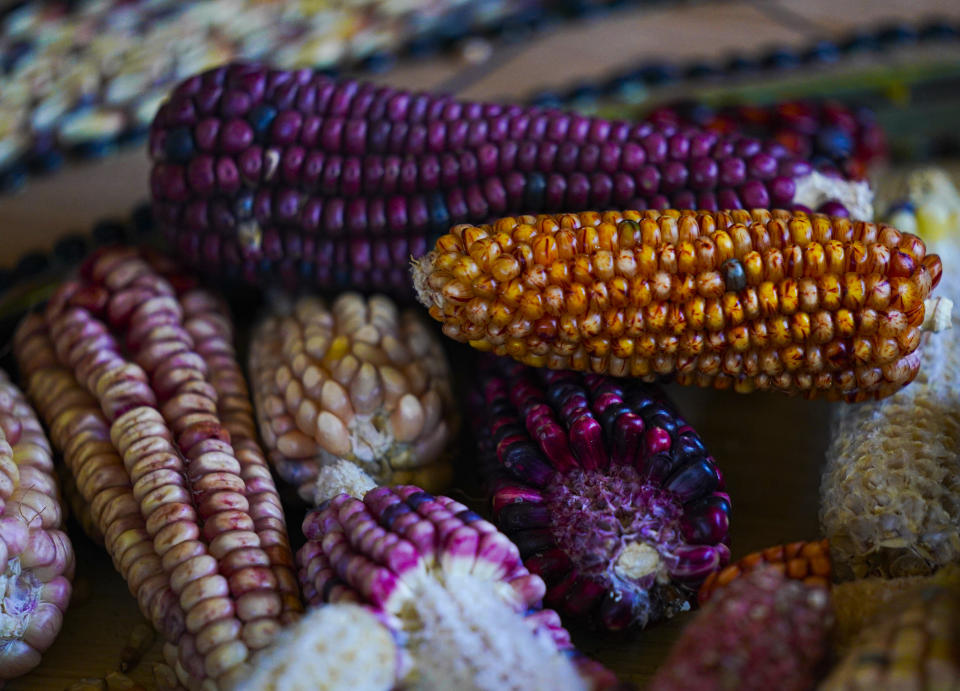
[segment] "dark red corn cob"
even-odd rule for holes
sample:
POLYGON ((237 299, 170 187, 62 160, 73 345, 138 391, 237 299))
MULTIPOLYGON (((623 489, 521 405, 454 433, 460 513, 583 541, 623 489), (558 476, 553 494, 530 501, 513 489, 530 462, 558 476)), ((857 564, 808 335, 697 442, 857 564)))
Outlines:
POLYGON ((886 135, 870 110, 863 108, 850 108, 836 101, 791 100, 767 105, 735 105, 714 109, 703 103, 683 102, 668 104, 653 111, 644 118, 660 126, 671 125, 675 126, 692 125, 720 133, 738 132, 779 143, 792 155, 810 161, 819 169, 834 169, 851 178, 863 178, 869 165, 885 158, 887 154, 886 135))
POLYGON ((829 593, 825 587, 807 585, 789 579, 774 568, 758 568, 733 582, 713 599, 684 630, 649 686, 650 691, 806 691, 813 688, 828 650, 830 629, 833 619, 829 593))
MULTIPOLYGON (((353 81, 338 81, 310 70, 284 71, 237 63, 198 75, 181 84, 155 117, 150 138, 152 198, 157 219, 178 252, 190 262, 250 280, 277 276, 288 285, 302 283, 326 288, 399 289, 409 295, 408 258, 421 256, 450 225, 510 214, 612 207, 705 209, 809 205, 825 191, 807 183, 815 177, 808 161, 789 156, 783 145, 672 124, 614 122, 551 110, 455 101, 447 96, 410 93, 353 81)), ((867 188, 829 179, 825 184, 859 216, 870 215, 867 188)))
POLYGON ((475 691, 539 688, 558 689, 610 688, 617 683, 611 673, 575 652, 556 612, 540 608, 545 588, 542 579, 525 568, 515 545, 488 522, 462 504, 447 497, 431 495, 414 486, 372 488, 361 500, 342 493, 308 514, 302 526, 308 541, 298 552, 299 576, 308 602, 316 606, 325 603, 356 603, 369 607, 402 642, 404 660, 397 684, 404 688, 413 679, 417 688, 452 688, 475 691))
POLYGON ((721 475, 696 432, 680 417, 658 387, 633 381, 559 371, 536 370, 509 362, 491 362, 482 384, 482 401, 478 407, 478 442, 498 524, 518 546, 528 568, 543 577, 548 587, 545 602, 563 613, 587 617, 611 630, 642 626, 689 608, 690 600, 705 577, 726 565, 730 502, 721 475))

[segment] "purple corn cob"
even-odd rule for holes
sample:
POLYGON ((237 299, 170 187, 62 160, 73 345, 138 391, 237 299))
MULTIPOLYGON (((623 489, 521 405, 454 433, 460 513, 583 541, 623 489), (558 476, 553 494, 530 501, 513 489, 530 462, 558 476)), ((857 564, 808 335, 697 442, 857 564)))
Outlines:
POLYGON ((192 77, 180 85, 155 117, 150 136, 151 187, 157 219, 179 253, 190 262, 254 280, 275 275, 289 285, 300 283, 328 288, 400 289, 409 295, 407 259, 423 255, 436 237, 452 225, 511 214, 595 208, 717 208, 817 206, 827 198, 839 197, 857 217, 870 215, 867 186, 821 177, 807 161, 793 158, 778 144, 666 123, 610 121, 551 110, 455 101, 448 96, 410 93, 353 81, 339 81, 309 70, 287 71, 236 63, 192 77))
POLYGON ((478 406, 478 442, 498 525, 517 544, 528 568, 547 582, 546 604, 570 616, 587 618, 611 630, 643 626, 688 608, 698 586, 710 573, 726 566, 730 553, 726 545, 731 505, 720 473, 696 432, 679 417, 658 387, 629 380, 527 368, 508 361, 491 362, 491 371, 482 382, 482 404, 478 406))
POLYGON ((649 686, 649 691, 805 691, 814 688, 827 652, 833 618, 828 589, 820 586, 809 586, 788 578, 774 568, 760 568, 733 582, 706 605, 694 621, 686 628, 649 686))
POLYGON ((462 504, 446 497, 431 495, 414 486, 373 488, 360 500, 342 493, 307 515, 302 526, 308 541, 298 553, 299 575, 308 602, 315 606, 325 603, 354 603, 367 606, 392 630, 403 645, 402 686, 415 679, 417 688, 454 688, 467 690, 547 688, 556 689, 609 688, 617 682, 607 670, 575 653, 556 612, 539 607, 545 588, 543 581, 523 566, 516 546, 488 522, 462 504))

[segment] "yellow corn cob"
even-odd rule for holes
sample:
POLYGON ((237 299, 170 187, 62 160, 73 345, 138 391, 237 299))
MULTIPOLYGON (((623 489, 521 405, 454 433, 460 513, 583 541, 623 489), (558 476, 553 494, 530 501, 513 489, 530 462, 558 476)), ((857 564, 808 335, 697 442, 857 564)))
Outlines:
MULTIPOLYGON (((937 333, 924 333, 919 351, 921 362, 920 373, 913 385, 883 401, 836 410, 821 486, 820 518, 823 532, 830 540, 835 572, 840 579, 870 575, 901 576, 929 574, 941 565, 960 561, 960 400, 956 397, 960 379, 960 326, 957 315, 949 316, 949 304, 960 300, 960 276, 948 271, 938 289, 929 321, 937 333)), ((960 264, 960 226, 948 233, 951 206, 960 208, 960 197, 945 178, 925 171, 914 175, 909 184, 914 211, 896 213, 898 220, 938 239, 930 244, 950 264, 960 264)))
POLYGON ((849 691, 885 689, 902 689, 938 691, 955 691, 960 688, 960 590, 957 583, 949 585, 927 585, 914 589, 891 601, 879 612, 875 621, 862 630, 853 646, 820 687, 820 691, 849 691))
POLYGON ((321 299, 305 296, 292 305, 282 304, 254 329, 250 350, 250 370, 255 403, 261 434, 279 476, 298 487, 303 499, 317 504, 352 486, 367 490, 376 483, 390 484, 416 482, 432 491, 442 489, 453 477, 446 448, 457 427, 449 367, 440 343, 413 311, 401 311, 383 295, 364 298, 353 292, 340 295, 329 308, 321 299), (357 465, 355 470, 337 461, 348 461, 357 465))
POLYGON ((915 355, 924 314, 923 300, 940 279, 941 265, 918 237, 882 225, 776 210, 701 212, 667 210, 527 216, 501 219, 488 226, 458 225, 439 239, 434 250, 412 265, 417 295, 450 338, 532 365, 652 379, 672 373, 680 383, 749 391, 776 390, 850 401, 887 396, 914 379, 920 362, 915 355))

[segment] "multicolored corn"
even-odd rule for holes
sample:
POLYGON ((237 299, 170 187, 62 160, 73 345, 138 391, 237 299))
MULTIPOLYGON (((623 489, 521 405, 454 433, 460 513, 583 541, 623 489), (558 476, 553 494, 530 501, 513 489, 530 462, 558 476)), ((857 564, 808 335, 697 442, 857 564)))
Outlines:
POLYGON ((50 445, 33 410, 23 395, 10 381, 5 373, 0 370, 0 687, 7 680, 26 674, 40 663, 42 655, 57 638, 71 595, 75 563, 72 545, 63 528, 63 516, 50 445))
POLYGON ((305 517, 303 528, 308 541, 298 553, 299 573, 306 597, 311 604, 351 602, 368 606, 395 635, 403 653, 398 686, 415 688, 490 691, 497 689, 586 689, 609 688, 616 682, 611 673, 575 653, 556 613, 539 607, 545 590, 543 581, 524 567, 516 546, 493 526, 465 506, 449 498, 429 494, 414 486, 376 487, 359 500, 342 493, 305 517))
POLYGON ((719 470, 695 431, 681 418, 659 388, 634 381, 525 368, 510 361, 490 361, 481 376, 475 410, 477 444, 497 524, 516 543, 527 567, 547 582, 546 604, 572 617, 585 618, 610 630, 641 626, 688 609, 695 590, 709 574, 726 566, 730 553, 726 545, 731 505, 719 470))
POLYGON ((928 254, 921 239, 888 226, 820 215, 756 209, 750 212, 634 211, 507 217, 485 226, 458 225, 438 240, 435 249, 412 265, 417 296, 452 339, 534 366, 636 377, 648 382, 672 373, 681 384, 749 391, 768 390, 855 401, 891 395, 916 377, 924 300, 941 277, 940 258, 928 254))
POLYGON ((94 254, 82 267, 80 277, 61 284, 42 313, 29 316, 17 331, 14 347, 19 366, 86 503, 104 536, 105 545, 147 617, 166 638, 165 657, 182 685, 192 688, 226 685, 249 674, 248 654, 269 644, 284 623, 294 620, 301 607, 283 513, 265 458, 257 445, 252 409, 232 344, 232 329, 225 307, 164 260, 132 249, 111 249, 94 254))
POLYGON ((766 691, 773 689, 784 691, 806 691, 813 688, 829 649, 829 635, 832 618, 829 593, 826 588, 806 585, 788 578, 773 567, 756 568, 733 582, 707 604, 683 632, 648 687, 650 691, 766 691))
POLYGON ((720 589, 725 587, 738 578, 760 567, 774 568, 782 573, 788 578, 800 581, 807 585, 816 586, 831 587, 832 573, 828 540, 814 542, 797 542, 771 547, 758 552, 751 553, 720 571, 711 572, 704 581, 698 592, 698 601, 702 606, 720 589))
POLYGON ((915 589, 888 603, 878 615, 875 621, 862 630, 856 642, 819 688, 823 691, 847 691, 885 689, 915 689, 927 691, 953 691, 960 688, 960 582, 948 586, 929 585, 915 589))
POLYGON ((328 307, 319 297, 303 297, 293 304, 279 299, 277 308, 253 330, 249 362, 260 432, 279 476, 297 486, 303 499, 315 505, 340 492, 329 486, 329 468, 339 459, 351 461, 376 484, 400 484, 414 482, 432 491, 444 488, 452 478, 452 468, 444 453, 458 426, 449 365, 439 342, 414 310, 401 311, 385 296, 362 297, 354 292, 341 295, 328 307))
MULTIPOLYGON (((820 520, 823 532, 830 540, 835 569, 840 580, 870 575, 903 576, 928 574, 943 565, 960 561, 960 412, 955 396, 960 380, 960 315, 951 312, 952 304, 960 304, 960 280, 957 273, 947 272, 928 308, 928 325, 919 345, 920 373, 913 385, 881 402, 836 410, 820 488, 820 520)), ((943 174, 922 170, 909 178, 910 203, 896 212, 896 218, 929 235, 931 245, 949 265, 960 265, 960 196, 943 174)))
POLYGON ((194 76, 177 87, 152 124, 149 149, 152 160, 151 191, 157 221, 178 253, 189 263, 251 280, 278 278, 290 287, 299 283, 329 289, 387 290, 407 296, 410 292, 406 261, 424 255, 437 236, 456 223, 479 223, 504 214, 612 207, 729 209, 806 206, 814 209, 832 199, 855 218, 872 218, 869 186, 819 174, 807 161, 788 156, 786 148, 735 134, 725 135, 689 127, 608 121, 552 110, 456 101, 448 96, 409 92, 347 80, 342 81, 308 70, 286 71, 239 63, 194 76))

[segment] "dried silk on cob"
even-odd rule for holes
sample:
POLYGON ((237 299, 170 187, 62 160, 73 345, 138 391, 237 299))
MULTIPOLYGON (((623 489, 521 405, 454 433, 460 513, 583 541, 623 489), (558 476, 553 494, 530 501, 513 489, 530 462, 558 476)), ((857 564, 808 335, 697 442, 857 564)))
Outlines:
POLYGON ((650 691, 804 691, 813 688, 829 649, 829 637, 832 618, 829 591, 821 586, 809 586, 787 577, 774 568, 760 567, 735 580, 710 600, 684 630, 648 687, 650 691))
POLYGON ((446 448, 458 425, 450 369, 440 343, 414 310, 401 310, 385 296, 362 297, 354 292, 340 295, 330 306, 317 297, 304 297, 291 304, 281 299, 275 301, 275 309, 255 327, 250 347, 250 373, 261 434, 279 476, 296 486, 304 499, 315 505, 339 493, 348 468, 337 460, 348 461, 356 465, 354 482, 366 487, 376 484, 401 484, 413 482, 433 492, 446 486, 453 475, 446 448))
POLYGON ((872 218, 871 193, 866 183, 824 176, 777 144, 685 126, 601 120, 553 110, 456 101, 448 96, 409 92, 347 80, 340 81, 310 70, 282 71, 243 63, 204 72, 181 83, 158 112, 150 133, 151 192, 156 218, 178 253, 190 264, 253 281, 279 278, 286 284, 345 289, 382 290, 406 297, 411 295, 406 267, 409 257, 426 254, 434 239, 455 223, 479 223, 505 214, 597 208, 717 208, 817 207, 833 198, 855 218, 872 218))
POLYGON ((720 472, 695 431, 681 418, 658 387, 612 378, 527 368, 506 360, 491 360, 481 379, 474 414, 480 462, 492 500, 495 520, 518 547, 527 567, 547 582, 546 603, 571 617, 584 618, 609 630, 643 626, 687 609, 697 587, 708 575, 726 565, 730 504, 720 472))
POLYGON ((897 221, 917 229, 943 257, 948 270, 932 301, 931 332, 924 334, 920 349, 921 371, 915 383, 886 401, 836 410, 820 491, 820 519, 824 534, 830 539, 836 572, 839 578, 863 577, 869 575, 900 576, 929 574, 941 565, 960 561, 960 400, 957 393, 960 380, 960 318, 955 309, 950 317, 949 302, 960 303, 960 206, 960 197, 943 175, 926 171, 913 175, 910 185, 911 206, 895 214, 897 221))
POLYGON ((940 258, 928 254, 920 237, 883 225, 821 215, 755 209, 749 212, 635 211, 508 217, 483 226, 457 225, 422 260, 414 260, 412 272, 418 296, 449 337, 533 366, 586 371, 653 380, 672 373, 680 384, 732 388, 737 391, 775 390, 815 397, 856 401, 890 395, 914 379, 919 367, 918 347, 925 299, 941 277, 940 258))
POLYGON ((0 688, 5 681, 25 674, 40 663, 42 655, 57 638, 70 599, 75 563, 72 545, 63 528, 63 516, 50 445, 33 410, 23 395, 10 381, 5 373, 0 370, 0 688))
MULTIPOLYGON (((541 579, 523 566, 516 546, 493 526, 465 506, 447 497, 434 496, 414 486, 373 488, 360 500, 342 493, 306 516, 303 526, 308 542, 298 552, 299 575, 308 601, 317 607, 323 603, 354 603, 365 606, 392 632, 400 652, 395 685, 405 688, 467 691, 600 689, 613 687, 616 680, 608 671, 575 652, 556 612, 539 608, 546 587, 541 579)), ((382 664, 391 664, 385 652, 382 664)))
POLYGON ((231 324, 223 305, 163 260, 132 249, 110 249, 92 256, 82 267, 80 277, 61 284, 43 312, 26 318, 15 336, 15 354, 36 403, 102 534, 108 551, 144 613, 167 640, 164 652, 180 683, 190 688, 226 685, 249 674, 248 654, 269 644, 282 625, 294 620, 301 607, 283 513, 265 458, 257 445, 255 425, 245 383, 233 351, 231 324))

